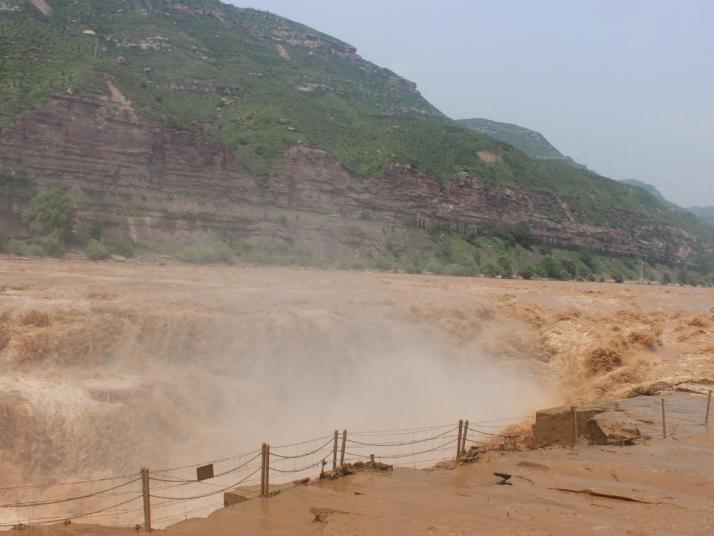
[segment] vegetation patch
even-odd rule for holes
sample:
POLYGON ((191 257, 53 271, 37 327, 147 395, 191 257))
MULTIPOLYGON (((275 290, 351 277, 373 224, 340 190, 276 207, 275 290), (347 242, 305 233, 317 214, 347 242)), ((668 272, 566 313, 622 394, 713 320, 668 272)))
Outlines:
POLYGON ((235 254, 228 244, 216 241, 208 243, 190 245, 182 248, 175 252, 174 256, 179 261, 191 264, 231 264, 235 262, 235 254))

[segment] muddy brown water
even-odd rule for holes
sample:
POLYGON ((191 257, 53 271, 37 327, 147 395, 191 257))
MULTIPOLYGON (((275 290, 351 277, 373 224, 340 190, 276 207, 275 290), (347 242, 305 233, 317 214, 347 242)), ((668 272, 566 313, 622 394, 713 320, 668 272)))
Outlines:
MULTIPOLYGON (((3 469, 9 485, 134 473, 145 464, 154 467, 197 462, 255 449, 263 441, 286 443, 330 434, 333 429, 369 430, 448 423, 462 417, 476 421, 529 415, 539 408, 626 395, 632 388, 663 379, 673 382, 711 378, 714 361, 714 293, 709 289, 624 285, 535 282, 285 269, 168 267, 102 263, 0 260, 0 403, 5 433, 0 440, 3 469), (613 366, 592 368, 590 355, 605 355, 618 354, 613 366)), ((22 492, 8 500, 24 500, 32 494, 22 492)))

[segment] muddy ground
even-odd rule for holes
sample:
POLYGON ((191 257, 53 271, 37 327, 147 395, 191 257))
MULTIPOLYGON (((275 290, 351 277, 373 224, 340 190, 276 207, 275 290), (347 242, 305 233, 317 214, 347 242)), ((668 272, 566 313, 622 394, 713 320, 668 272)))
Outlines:
MULTIPOLYGON (((531 415, 542 407, 622 397, 657 382, 701 386, 714 378, 714 291, 710 289, 588 283, 533 282, 270 268, 189 267, 0 260, 0 407, 3 420, 2 468, 10 485, 134 473, 139 467, 194 462, 251 450, 264 441, 288 442, 320 436, 335 429, 368 430, 450 423, 463 416, 475 421, 531 415)), ((584 533, 665 534, 675 521, 683 533, 695 534, 712 521, 711 508, 697 499, 697 490, 712 489, 710 436, 654 441, 624 450, 598 449, 574 453, 560 449, 504 455, 487 464, 430 472, 399 469, 390 477, 368 476, 302 489, 267 503, 248 503, 214 514, 208 526, 197 520, 171 530, 178 534, 228 534, 237 522, 250 534, 392 534, 398 525, 415 534, 472 534, 477 526, 489 533, 560 533, 558 527, 583 527, 584 533), (551 490, 549 482, 567 477, 583 489, 618 479, 658 504, 631 502, 551 490), (494 486, 490 464, 540 463, 553 469, 545 472, 530 468, 514 486, 494 486), (326 522, 313 524, 309 509, 325 507, 351 513, 328 515, 326 522), (625 475, 615 478, 592 468, 621 464, 625 475), (647 471, 637 469, 641 455, 652 461, 647 471), (685 468, 684 488, 672 463, 685 468), (696 475, 688 460, 705 463, 696 475), (593 472, 594 483, 580 478, 593 472)), ((8 501, 32 499, 32 491, 2 492, 8 501)), ((11 522, 27 514, 5 510, 2 521, 11 522)), ((69 526, 63 532, 81 533, 79 527, 69 526)))

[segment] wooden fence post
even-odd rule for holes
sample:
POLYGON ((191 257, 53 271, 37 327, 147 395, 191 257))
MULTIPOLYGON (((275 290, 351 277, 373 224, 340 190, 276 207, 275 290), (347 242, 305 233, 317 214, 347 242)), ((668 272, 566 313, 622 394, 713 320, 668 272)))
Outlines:
POLYGON ((265 489, 266 497, 270 497, 270 444, 266 444, 265 467, 265 489))
POLYGON ((662 430, 663 438, 667 437, 666 421, 665 402, 663 396, 661 399, 661 404, 662 426, 662 430))
POLYGON ((710 411, 712 395, 712 390, 709 390, 708 393, 707 405, 706 409, 705 422, 705 426, 708 426, 709 422, 710 411))
POLYGON ((458 427, 457 448, 456 458, 457 462, 460 459, 461 443, 463 431, 463 420, 459 420, 458 427))
POLYGON ((465 420, 464 424, 462 437, 461 444, 461 454, 462 456, 466 454, 466 448, 467 434, 469 426, 469 421, 465 420))
POLYGON ((338 442, 339 440, 339 431, 335 429, 334 433, 333 452, 333 471, 336 471, 337 467, 338 442))
POLYGON ((346 448, 347 434, 347 430, 345 429, 342 434, 341 452, 340 457, 340 467, 344 466, 346 448))
POLYGON ((142 468, 141 471, 142 491, 144 515, 144 526, 146 532, 152 532, 151 517, 150 499, 149 476, 149 470, 146 468, 142 468))
POLYGON ((573 446, 577 446, 578 434, 577 411, 576 406, 571 406, 571 413, 573 432, 573 446))
POLYGON ((266 444, 264 443, 262 444, 261 467, 261 484, 260 497, 266 497, 266 444))

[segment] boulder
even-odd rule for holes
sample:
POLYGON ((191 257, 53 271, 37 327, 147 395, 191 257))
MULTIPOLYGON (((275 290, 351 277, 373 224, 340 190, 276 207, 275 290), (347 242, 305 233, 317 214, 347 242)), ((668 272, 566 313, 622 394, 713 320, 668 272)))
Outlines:
POLYGON ((603 445, 628 445, 633 443, 635 439, 639 439, 643 436, 636 422, 621 411, 608 411, 597 414, 588 420, 585 433, 592 444, 603 445))
MULTIPOLYGON (((536 416, 536 421, 532 429, 535 448, 553 445, 569 446, 573 444, 573 421, 571 407, 566 406, 537 411, 536 416)), ((586 435, 587 424, 590 419, 596 415, 614 409, 614 403, 608 402, 596 402, 577 407, 578 437, 586 435)))

